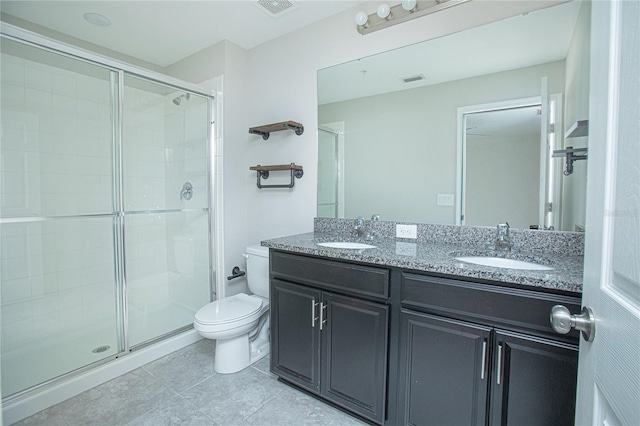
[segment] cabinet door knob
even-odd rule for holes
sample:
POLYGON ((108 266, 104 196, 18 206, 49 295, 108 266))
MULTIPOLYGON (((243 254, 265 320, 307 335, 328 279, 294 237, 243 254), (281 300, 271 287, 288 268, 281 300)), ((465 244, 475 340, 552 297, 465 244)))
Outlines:
POLYGON ((583 307, 580 314, 571 315, 569 309, 562 305, 556 305, 552 307, 550 314, 550 322, 554 331, 560 334, 566 334, 573 328, 574 328, 582 332, 583 338, 588 342, 594 341, 595 333, 595 325, 596 321, 592 310, 588 307, 583 307))

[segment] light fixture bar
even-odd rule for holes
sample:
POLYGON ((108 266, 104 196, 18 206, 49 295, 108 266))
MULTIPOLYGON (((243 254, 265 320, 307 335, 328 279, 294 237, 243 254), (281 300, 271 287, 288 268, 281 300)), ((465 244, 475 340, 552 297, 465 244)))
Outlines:
POLYGON ((357 30, 360 34, 364 35, 398 24, 420 17, 424 16, 467 2, 471 0, 444 0, 437 1, 436 0, 423 2, 418 0, 417 10, 413 12, 405 10, 400 3, 390 8, 392 18, 388 20, 380 17, 375 13, 369 15, 365 25, 357 25, 357 30), (424 8, 424 3, 432 5, 424 8))

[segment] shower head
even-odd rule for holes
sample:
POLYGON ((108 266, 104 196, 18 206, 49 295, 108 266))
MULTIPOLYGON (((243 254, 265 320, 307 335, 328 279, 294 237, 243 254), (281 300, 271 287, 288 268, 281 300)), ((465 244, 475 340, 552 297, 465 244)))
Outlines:
POLYGON ((185 93, 183 94, 178 96, 171 101, 174 103, 174 104, 179 106, 181 103, 182 98, 183 98, 188 101, 190 99, 190 95, 189 93, 185 93))

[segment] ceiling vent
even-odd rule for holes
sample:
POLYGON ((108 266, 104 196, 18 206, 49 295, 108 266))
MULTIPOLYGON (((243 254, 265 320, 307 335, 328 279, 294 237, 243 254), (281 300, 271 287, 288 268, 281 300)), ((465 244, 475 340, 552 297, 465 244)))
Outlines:
POLYGON ((402 78, 402 81, 405 83, 409 83, 417 81, 426 79, 426 77, 422 74, 413 76, 410 77, 402 78))
POLYGON ((273 17, 279 17, 297 8, 299 5, 293 1, 285 0, 258 0, 256 4, 262 10, 266 13, 273 17))

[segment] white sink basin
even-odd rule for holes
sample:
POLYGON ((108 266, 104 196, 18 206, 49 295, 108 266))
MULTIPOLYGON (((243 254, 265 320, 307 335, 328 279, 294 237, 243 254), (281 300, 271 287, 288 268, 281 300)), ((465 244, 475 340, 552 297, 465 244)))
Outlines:
POLYGON ((352 242, 326 242, 324 243, 317 243, 317 245, 325 247, 335 248, 348 249, 367 249, 376 248, 376 246, 362 243, 352 242))
POLYGON ((456 257, 456 259, 464 262, 491 267, 527 270, 537 270, 541 271, 548 270, 553 270, 553 268, 544 265, 512 259, 493 257, 471 256, 466 257, 456 257))

